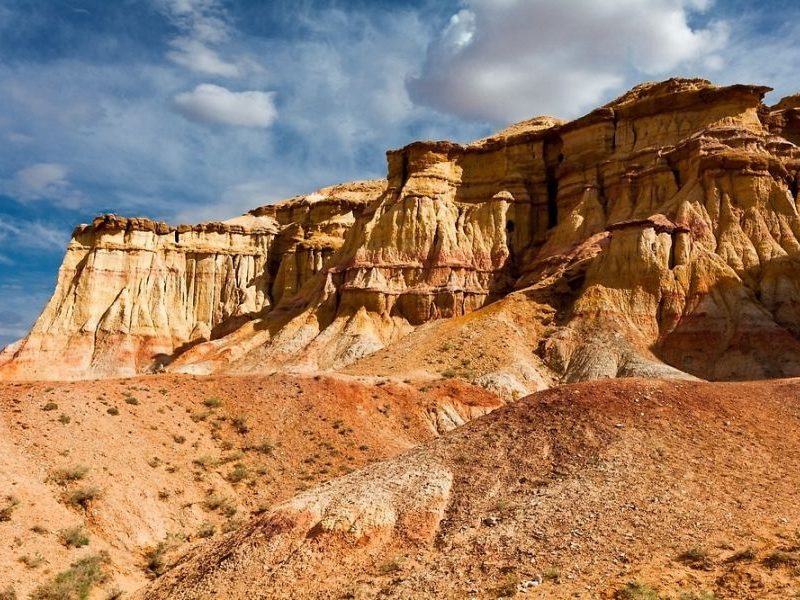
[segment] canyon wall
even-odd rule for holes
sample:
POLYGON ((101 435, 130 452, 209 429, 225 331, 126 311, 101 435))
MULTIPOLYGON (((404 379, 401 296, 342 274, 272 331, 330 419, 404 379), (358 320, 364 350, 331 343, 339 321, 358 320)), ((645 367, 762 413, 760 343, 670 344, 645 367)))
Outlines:
MULTIPOLYGON (((533 119, 471 144, 420 141, 388 153, 387 181, 295 199, 255 210, 241 220, 182 229, 192 237, 177 245, 171 238, 181 230, 153 224, 143 233, 129 224, 107 232, 98 223, 73 239, 54 299, 21 348, 7 350, 0 375, 47 376, 42 357, 73 347, 70 372, 76 377, 135 372, 159 367, 182 372, 345 369, 379 357, 394 369, 433 371, 429 360, 410 350, 401 365, 390 362, 432 336, 453 335, 467 327, 487 341, 510 324, 535 386, 549 382, 632 375, 729 379, 800 374, 800 308, 797 303, 800 220, 797 209, 800 103, 794 95, 769 108, 761 101, 769 88, 746 85, 718 87, 706 81, 682 79, 642 85, 580 119, 566 123, 545 116, 533 119), (92 272, 81 265, 116 251, 120 256, 108 261, 109 281, 125 281, 95 293, 92 272), (190 239, 204 248, 201 253, 183 250, 190 239), (432 324, 449 318, 457 327, 444 330, 432 324)), ((495 371, 473 373, 475 379, 507 376, 495 371)))

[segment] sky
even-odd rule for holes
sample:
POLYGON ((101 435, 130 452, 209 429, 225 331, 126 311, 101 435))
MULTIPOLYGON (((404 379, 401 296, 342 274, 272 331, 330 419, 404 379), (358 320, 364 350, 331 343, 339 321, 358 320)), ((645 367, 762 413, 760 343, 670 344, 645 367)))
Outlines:
POLYGON ((566 118, 578 117, 642 81, 697 75, 721 83, 759 83, 775 88, 768 101, 800 91, 800 3, 790 0, 269 0, 0 0, 0 347, 25 335, 52 292, 65 248, 74 226, 104 212, 189 223, 232 217, 254 207, 334 183, 385 176, 385 151, 421 138, 470 141, 514 122, 542 114, 566 118))

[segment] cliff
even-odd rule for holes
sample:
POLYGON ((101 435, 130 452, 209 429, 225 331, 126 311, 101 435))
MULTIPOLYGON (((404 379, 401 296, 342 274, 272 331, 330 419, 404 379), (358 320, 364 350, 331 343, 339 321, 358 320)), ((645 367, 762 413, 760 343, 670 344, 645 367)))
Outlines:
POLYGON ((51 356, 68 356, 70 376, 82 377, 135 372, 159 367, 182 372, 345 369, 366 372, 441 372, 440 364, 451 365, 453 344, 465 339, 459 374, 514 395, 562 381, 633 375, 727 379, 800 375, 800 311, 797 303, 800 224, 797 207, 799 101, 792 96, 769 108, 761 101, 769 88, 745 85, 718 87, 704 80, 673 80, 640 86, 580 119, 568 123, 542 116, 473 143, 417 142, 388 154, 387 182, 353 189, 346 186, 256 210, 242 220, 183 229, 188 239, 174 241, 175 230, 159 224, 106 226, 108 219, 76 233, 67 255, 56 295, 22 346, 7 352, 1 376, 46 377, 51 356), (92 266, 102 257, 102 272, 92 266))
POLYGON ((228 333, 253 316, 271 308, 285 295, 291 295, 325 266, 366 204, 383 190, 383 182, 358 182, 324 189, 310 195, 293 198, 228 221, 176 227, 146 219, 105 215, 75 229, 56 283, 56 291, 28 336, 0 354, 0 373, 7 378, 61 379, 129 375, 160 369, 175 352, 228 333))

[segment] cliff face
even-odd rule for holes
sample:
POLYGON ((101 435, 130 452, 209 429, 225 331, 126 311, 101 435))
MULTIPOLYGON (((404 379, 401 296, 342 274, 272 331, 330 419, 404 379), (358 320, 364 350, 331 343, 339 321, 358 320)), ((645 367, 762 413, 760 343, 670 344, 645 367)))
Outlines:
POLYGON ((326 189, 255 210, 249 214, 225 222, 173 227, 146 219, 131 219, 106 215, 76 229, 67 250, 54 295, 28 336, 0 355, 0 374, 7 377, 59 379, 129 375, 161 368, 175 352, 228 333, 257 314, 273 307, 282 297, 292 294, 324 267, 365 205, 383 190, 383 182, 360 182, 326 189))
MULTIPOLYGON (((118 372, 122 352, 128 373, 151 367, 160 360, 176 371, 357 368, 435 371, 431 356, 417 350, 431 343, 443 348, 468 333, 480 342, 516 345, 510 356, 525 356, 509 366, 477 356, 471 379, 498 382, 521 393, 556 381, 627 375, 738 378, 800 374, 800 309, 796 301, 800 224, 797 208, 800 102, 793 96, 770 108, 761 103, 768 88, 742 85, 719 88, 703 80, 673 80, 641 86, 569 124, 543 116, 469 145, 422 141, 388 153, 387 187, 322 192, 326 202, 314 195, 253 211, 244 222, 189 228, 198 244, 217 248, 204 253, 184 252, 170 239, 148 260, 138 248, 174 231, 141 233, 127 225, 115 251, 98 245, 103 227, 90 229, 92 244, 73 239, 55 298, 25 342, 0 373, 45 375, 37 369, 50 330, 66 344, 85 346, 72 371, 76 377, 118 372), (90 272, 79 271, 84 247, 91 256, 119 253, 109 279, 127 282, 97 292, 90 272), (150 300, 165 297, 165 315, 134 310, 139 293, 150 300), (453 326, 437 327, 441 319, 450 319, 453 326)), ((486 345, 483 353, 503 354, 486 345)))

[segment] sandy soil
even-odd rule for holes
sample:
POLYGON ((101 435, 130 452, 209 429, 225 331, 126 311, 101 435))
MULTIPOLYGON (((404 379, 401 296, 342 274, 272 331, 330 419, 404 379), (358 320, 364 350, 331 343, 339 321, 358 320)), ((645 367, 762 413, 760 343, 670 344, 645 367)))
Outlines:
POLYGON ((500 405, 499 400, 490 393, 455 380, 414 385, 386 379, 327 376, 311 377, 280 375, 231 377, 152 376, 129 379, 64 383, 0 383, 0 578, 0 592, 14 590, 20 598, 76 561, 106 550, 110 556, 105 584, 94 590, 97 598, 116 588, 127 591, 140 587, 165 566, 148 564, 161 542, 166 566, 193 546, 240 527, 248 518, 305 489, 373 462, 395 455, 500 405), (70 547, 63 542, 66 531, 81 526, 89 544, 70 547), (75 492, 97 496, 77 504, 75 492), (6 520, 1 511, 8 506, 6 520))
POLYGON ((421 447, 301 493, 228 536, 197 549, 139 596, 147 599, 174 598, 492 598, 520 595, 544 598, 729 599, 793 598, 800 592, 800 505, 797 501, 800 467, 800 380, 747 383, 715 383, 614 380, 559 387, 517 401, 421 447))

